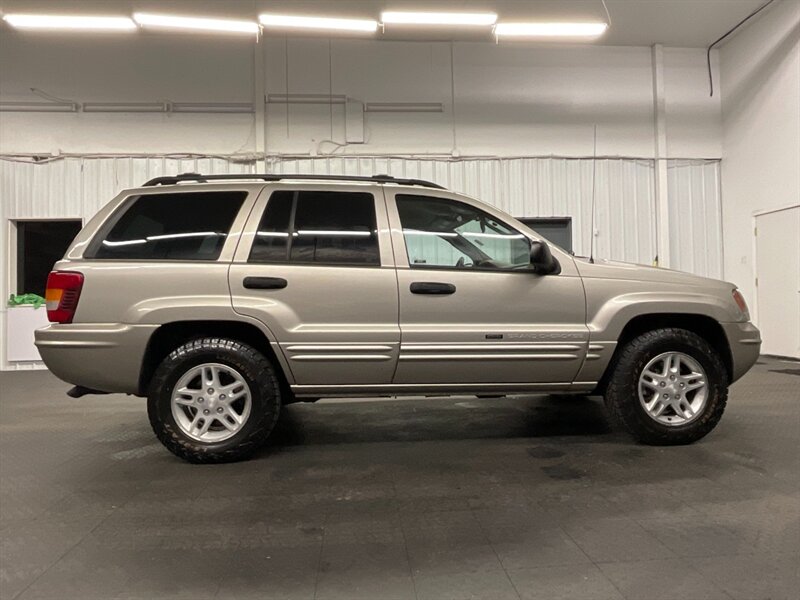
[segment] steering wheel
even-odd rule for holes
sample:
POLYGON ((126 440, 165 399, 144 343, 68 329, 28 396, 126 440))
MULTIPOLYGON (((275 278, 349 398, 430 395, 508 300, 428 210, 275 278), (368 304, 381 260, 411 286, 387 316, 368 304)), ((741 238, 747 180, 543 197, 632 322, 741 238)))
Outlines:
POLYGON ((455 267, 460 268, 464 268, 465 266, 465 260, 463 256, 459 258, 455 266, 455 267))

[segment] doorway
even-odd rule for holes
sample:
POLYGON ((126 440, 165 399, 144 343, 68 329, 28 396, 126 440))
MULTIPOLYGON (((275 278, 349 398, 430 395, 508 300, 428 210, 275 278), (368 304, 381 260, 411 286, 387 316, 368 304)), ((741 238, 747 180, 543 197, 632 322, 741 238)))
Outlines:
POLYGON ((755 215, 755 249, 756 285, 755 320, 763 335, 762 353, 800 359, 800 205, 755 215))
POLYGON ((572 217, 556 217, 538 218, 520 217, 518 220, 533 229, 548 241, 558 246, 562 249, 568 252, 573 252, 572 241, 572 217))
POLYGON ((61 260, 70 244, 82 228, 82 221, 78 219, 67 219, 61 220, 48 219, 44 220, 15 220, 16 232, 16 288, 11 290, 18 294, 32 293, 44 296, 48 274, 56 261, 61 260))

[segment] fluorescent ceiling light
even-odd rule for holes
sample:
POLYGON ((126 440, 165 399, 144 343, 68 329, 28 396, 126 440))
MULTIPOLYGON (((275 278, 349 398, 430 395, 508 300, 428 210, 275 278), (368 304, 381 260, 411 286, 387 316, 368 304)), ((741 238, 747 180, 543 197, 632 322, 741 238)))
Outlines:
POLYGON ((173 239, 197 237, 223 236, 227 234, 210 231, 205 231, 203 232, 188 232, 147 236, 147 241, 157 241, 169 239, 173 239))
POLYGON ((265 13, 259 16, 260 23, 266 27, 274 27, 306 29, 338 30, 342 31, 375 32, 378 27, 378 23, 374 20, 316 17, 281 15, 265 13))
POLYGON ((6 14, 2 18, 14 28, 23 29, 58 30, 85 30, 108 31, 132 31, 136 29, 135 23, 129 17, 99 16, 57 15, 33 14, 6 14))
POLYGON ((148 243, 146 239, 131 239, 129 240, 115 241, 103 240, 102 243, 103 245, 111 247, 122 246, 135 245, 144 244, 148 243))
POLYGON ((486 238, 495 239, 524 239, 525 236, 521 234, 502 234, 496 233, 474 232, 463 232, 461 236, 468 237, 486 238))
POLYGON ((368 237, 372 235, 372 233, 368 231, 338 230, 299 230, 297 233, 302 236, 331 236, 354 237, 368 237))
POLYGON ((450 12, 417 12, 395 11, 386 11, 381 14, 381 21, 386 24, 393 24, 459 26, 490 26, 496 22, 498 16, 494 13, 472 13, 450 12))
POLYGON ((415 235, 439 236, 442 237, 450 237, 452 238, 459 237, 459 234, 454 232, 443 232, 435 231, 419 230, 403 228, 404 234, 415 235))
POLYGON ((499 23, 495 26, 494 33, 498 36, 540 38, 563 37, 569 38, 584 37, 597 37, 604 33, 608 26, 605 22, 577 22, 571 23, 567 22, 553 23, 539 22, 537 23, 499 23))
POLYGON ((200 31, 210 31, 251 34, 257 34, 259 30, 258 24, 252 21, 189 17, 146 13, 134 13, 133 18, 139 25, 173 29, 184 29, 200 31))

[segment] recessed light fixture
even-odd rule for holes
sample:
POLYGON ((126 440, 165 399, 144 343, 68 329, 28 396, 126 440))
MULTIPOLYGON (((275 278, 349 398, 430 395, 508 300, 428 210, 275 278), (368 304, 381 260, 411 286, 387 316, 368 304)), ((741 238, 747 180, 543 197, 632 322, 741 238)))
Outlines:
POLYGON ((147 27, 155 27, 169 29, 182 29, 200 31, 208 31, 232 33, 256 34, 260 31, 257 23, 253 21, 190 17, 145 13, 134 13, 133 18, 140 25, 147 27))
POLYGON ((359 32, 375 32, 379 24, 373 20, 318 17, 283 15, 264 13, 259 16, 260 23, 266 27, 346 31, 359 32))
POLYGON ((101 31, 133 31, 137 29, 135 24, 129 17, 107 16, 50 15, 42 14, 7 14, 2 17, 10 26, 19 29, 46 30, 79 30, 84 31, 88 30, 101 31))
POLYGON ((600 36, 606 31, 608 24, 601 22, 530 22, 528 23, 498 23, 494 29, 495 35, 499 37, 544 38, 591 38, 600 36))
POLYGON ((496 21, 498 16, 494 13, 473 13, 451 12, 418 12, 396 11, 386 11, 381 14, 381 21, 386 24, 428 25, 441 26, 492 26, 496 21))

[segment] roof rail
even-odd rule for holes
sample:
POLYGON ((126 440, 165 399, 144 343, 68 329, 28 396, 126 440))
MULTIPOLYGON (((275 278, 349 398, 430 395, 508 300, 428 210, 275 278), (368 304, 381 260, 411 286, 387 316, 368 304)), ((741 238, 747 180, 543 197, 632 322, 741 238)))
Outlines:
POLYGON ((185 173, 174 176, 163 176, 154 178, 144 183, 144 187, 163 185, 172 185, 187 181, 203 183, 214 181, 226 181, 248 179, 253 179, 272 182, 288 179, 298 179, 314 181, 357 181, 377 183, 391 183, 403 185, 413 185, 430 188, 445 189, 443 186, 426 180, 397 178, 385 174, 369 176, 323 175, 283 174, 226 174, 204 175, 197 173, 185 173))

